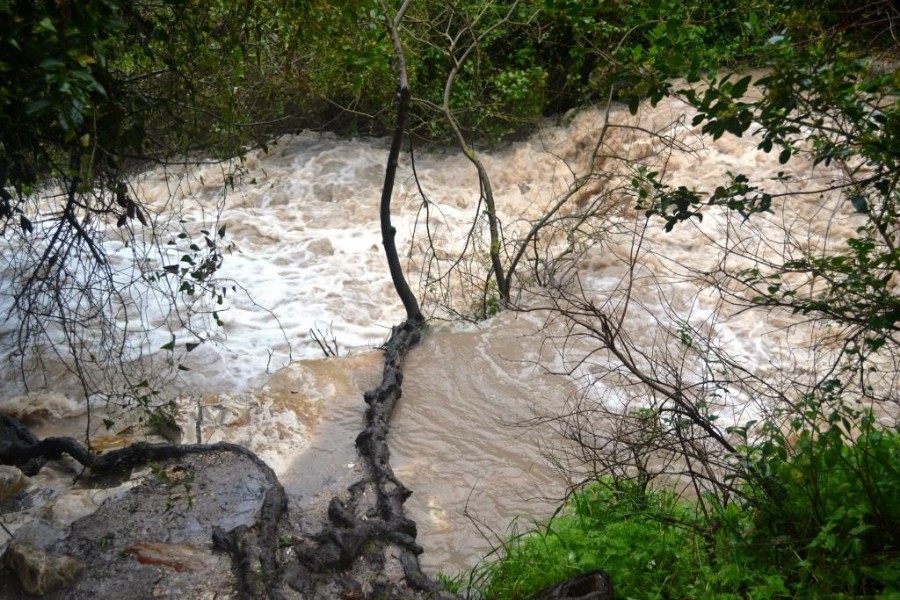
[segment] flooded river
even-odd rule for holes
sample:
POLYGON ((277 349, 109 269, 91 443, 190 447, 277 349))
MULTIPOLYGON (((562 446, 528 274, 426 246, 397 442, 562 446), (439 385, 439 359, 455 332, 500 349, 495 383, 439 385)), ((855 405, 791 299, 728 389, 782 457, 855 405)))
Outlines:
MULTIPOLYGON (((386 140, 346 140, 328 135, 305 133, 281 139, 268 150, 249 153, 241 162, 152 171, 142 176, 135 189, 157 214, 157 227, 143 238, 164 248, 143 258, 160 267, 188 251, 184 245, 213 231, 224 261, 216 274, 227 293, 221 304, 204 307, 208 328, 186 327, 167 310, 147 301, 133 358, 180 366, 158 391, 175 402, 183 442, 227 440, 247 445, 273 466, 299 509, 346 481, 356 461, 352 446, 363 417, 362 393, 380 378, 380 345, 404 315, 390 283, 379 237, 378 205, 387 151, 386 140), (323 340, 339 357, 323 358, 323 340), (178 355, 161 349, 171 342, 178 355)), ((624 188, 608 193, 633 165, 646 164, 675 184, 710 190, 729 172, 749 172, 759 181, 783 187, 785 165, 755 151, 752 139, 701 140, 680 103, 666 100, 655 109, 645 108, 636 120, 616 108, 599 158, 592 158, 606 115, 590 110, 547 125, 531 138, 483 155, 494 188, 507 240, 513 240, 558 201, 578 175, 592 168, 602 171, 558 214, 569 217, 602 196, 605 233, 565 265, 597 303, 614 301, 626 284, 633 303, 625 320, 634 345, 650 349, 659 344, 661 330, 686 325, 705 330, 744 365, 777 373, 783 357, 802 361, 811 333, 776 315, 764 318, 734 311, 703 287, 697 274, 719 265, 727 241, 763 244, 759 252, 777 254, 799 237, 783 233, 813 220, 827 222, 828 232, 806 229, 806 243, 850 235, 861 219, 832 198, 806 197, 761 218, 755 229, 735 230, 733 222, 716 213, 665 234, 659 222, 648 222, 624 188), (659 135, 653 141, 631 127, 636 124, 659 135)), ((566 481, 544 458, 567 443, 550 428, 525 426, 526 422, 562 411, 566 401, 589 386, 591 365, 581 360, 591 347, 545 343, 546 319, 540 294, 519 298, 534 313, 505 313, 479 323, 452 322, 434 295, 425 296, 425 308, 439 317, 407 361, 403 397, 396 409, 391 436, 394 470, 414 494, 405 506, 418 524, 426 569, 451 571, 473 566, 515 519, 525 524, 549 515, 564 493, 566 481)), ((408 155, 402 159, 394 203, 394 221, 411 282, 427 286, 429 273, 423 244, 426 218, 436 256, 453 257, 464 248, 479 201, 475 171, 459 152, 447 149, 422 151, 416 158, 417 186, 408 155), (420 190, 426 192, 430 207, 426 217, 420 190)), ((124 417, 108 430, 102 423, 103 402, 94 407, 88 424, 82 394, 51 357, 44 361, 45 377, 26 396, 9 347, 5 356, 5 412, 29 416, 41 434, 92 434, 95 445, 111 447, 142 430, 124 417)), ((836 175, 793 160, 790 186, 805 191, 828 184, 836 175)), ((135 272, 135 253, 111 232, 106 246, 123 275, 135 272)), ((532 259, 547 264, 567 249, 565 236, 547 237, 532 259)), ((64 521, 90 508, 82 498, 66 509, 63 491, 46 501, 64 521)), ((479 299, 464 297, 462 287, 455 290, 454 311, 471 314, 479 299)), ((471 272, 484 274, 486 257, 473 256, 471 272)), ((10 529, 31 515, 5 516, 10 529)), ((14 325, 0 331, 0 341, 11 339, 14 325)))

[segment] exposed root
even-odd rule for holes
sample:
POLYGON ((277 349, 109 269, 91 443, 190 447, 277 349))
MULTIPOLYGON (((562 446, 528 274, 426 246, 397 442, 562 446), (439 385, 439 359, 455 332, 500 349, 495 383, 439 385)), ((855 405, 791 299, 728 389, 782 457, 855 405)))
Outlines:
POLYGON ((404 575, 404 588, 379 591, 389 597, 412 597, 421 592, 444 595, 440 586, 422 573, 418 560, 423 548, 416 543, 416 523, 405 517, 402 506, 412 492, 397 479, 390 465, 390 455, 387 443, 390 417, 395 404, 402 394, 402 362, 408 350, 419 341, 421 322, 408 320, 394 329, 385 347, 385 363, 382 382, 376 389, 366 392, 364 398, 367 404, 366 427, 356 440, 357 450, 367 466, 368 478, 349 487, 349 500, 334 497, 329 504, 328 515, 329 525, 319 532, 300 541, 293 549, 306 570, 318 573, 350 569, 361 559, 370 565, 384 565, 387 549, 393 547, 392 555, 397 559, 404 575), (379 558, 373 558, 373 553, 380 554, 379 558))
POLYGON ((28 467, 27 474, 34 476, 47 461, 59 459, 66 454, 98 476, 120 476, 129 474, 134 467, 196 455, 229 452, 247 457, 260 469, 269 484, 252 535, 244 525, 227 532, 218 529, 213 532, 213 547, 230 553, 240 585, 242 598, 280 597, 276 591, 279 570, 276 557, 279 522, 287 507, 287 499, 283 488, 271 468, 254 453, 241 446, 224 442, 213 444, 179 445, 139 443, 100 455, 93 453, 72 437, 52 437, 39 440, 21 423, 10 417, 1 417, 0 422, 0 464, 24 465, 28 467))
POLYGON ((33 476, 47 462, 68 455, 96 476, 126 476, 134 467, 195 455, 227 451, 247 457, 262 471, 269 486, 253 526, 242 525, 228 531, 215 527, 212 532, 213 548, 229 554, 238 583, 237 593, 243 598, 284 598, 300 592, 303 597, 327 598, 332 596, 396 598, 453 597, 422 572, 417 557, 424 551, 416 542, 416 523, 404 515, 403 504, 412 492, 397 479, 391 467, 387 439, 391 414, 401 394, 403 358, 420 339, 421 320, 410 320, 395 328, 385 347, 385 362, 382 382, 376 389, 366 392, 366 426, 355 442, 366 469, 364 477, 349 487, 345 496, 331 498, 326 521, 318 531, 287 536, 282 518, 288 506, 285 493, 273 471, 250 450, 230 443, 179 445, 139 443, 103 454, 95 454, 71 437, 52 437, 39 440, 18 421, 4 416, 0 422, 0 463, 17 465, 33 476), (293 541, 290 551, 279 551, 279 534, 293 541))

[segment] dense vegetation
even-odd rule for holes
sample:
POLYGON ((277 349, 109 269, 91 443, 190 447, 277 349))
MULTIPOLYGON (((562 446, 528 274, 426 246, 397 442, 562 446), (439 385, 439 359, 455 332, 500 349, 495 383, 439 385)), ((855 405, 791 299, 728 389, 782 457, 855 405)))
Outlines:
MULTIPOLYGON (((0 4, 0 70, 4 75, 1 124, 4 188, 31 184, 51 174, 103 179, 129 165, 199 151, 230 156, 275 134, 306 126, 384 133, 392 123, 390 105, 394 95, 393 48, 382 25, 386 8, 377 2, 217 1, 201 5, 183 0, 156 2, 30 2, 6 0, 0 4)), ((766 63, 760 52, 767 40, 788 30, 800 46, 835 45, 842 33, 877 50, 891 43, 892 6, 886 2, 825 2, 811 8, 804 3, 718 1, 714 3, 630 0, 594 3, 563 0, 504 3, 471 2, 448 6, 414 2, 404 25, 411 85, 416 97, 417 133, 431 137, 445 129, 429 108, 441 105, 448 73, 475 36, 479 39, 451 91, 450 104, 468 130, 482 130, 494 138, 532 126, 541 115, 556 113, 604 98, 611 87, 621 99, 652 97, 660 77, 697 73, 742 62, 766 63), (449 42, 447 31, 460 32, 449 42)))
MULTIPOLYGON (((900 303, 896 294, 900 146, 895 30, 900 20, 895 2, 831 0, 821 2, 626 0, 532 0, 520 2, 411 3, 398 30, 413 92, 411 133, 435 143, 460 143, 474 160, 475 148, 529 131, 542 117, 610 99, 637 111, 640 103, 677 95, 699 111, 694 124, 713 137, 761 132, 759 149, 787 163, 800 154, 823 166, 841 165, 847 176, 831 189, 868 218, 842 249, 823 255, 794 256, 728 275, 746 289, 740 300, 752 310, 786 309, 833 327, 839 347, 811 383, 770 391, 781 403, 764 420, 720 431, 704 398, 652 381, 665 395, 660 410, 622 416, 659 435, 629 447, 636 459, 663 449, 692 447, 686 458, 721 457, 689 472, 699 493, 690 504, 652 488, 653 478, 640 468, 596 473, 595 481, 573 494, 567 507, 537 534, 518 536, 502 548, 501 560, 470 575, 476 591, 492 597, 522 597, 561 578, 594 567, 608 569, 622 597, 810 597, 900 593, 894 562, 900 551, 898 440, 881 409, 897 401, 892 390, 875 389, 876 358, 895 366, 900 303), (763 77, 721 76, 722 68, 764 67, 763 77), (705 79, 703 92, 672 83, 705 79)), ((396 53, 385 23, 397 10, 378 2, 163 0, 157 2, 0 0, 0 207, 6 267, 4 284, 22 320, 21 349, 58 321, 73 349, 80 347, 80 329, 106 317, 117 293, 101 241, 115 231, 132 243, 157 222, 130 183, 136 169, 193 156, 228 157, 299 127, 319 127, 356 135, 385 133, 393 123, 396 53), (61 299, 69 295, 85 298, 73 313, 61 299)), ((785 200, 761 188, 746 174, 735 173, 712 192, 670 187, 655 171, 634 169, 634 200, 658 226, 673 229, 720 206, 748 220, 785 200)), ((209 283, 221 259, 216 235, 183 226, 187 261, 145 275, 148 281, 177 278, 171 301, 217 291, 209 283)), ((493 265, 482 279, 483 314, 509 306, 519 244, 497 238, 489 240, 491 258, 505 263, 507 278, 493 265)), ((124 393, 148 400, 146 378, 128 375, 124 393)), ((104 359, 73 351, 75 372, 104 359)), ((584 314, 605 327, 610 316, 586 302, 584 314)), ((597 344, 615 352, 618 340, 599 329, 597 344)), ((85 382, 86 397, 103 391, 96 380, 85 382)), ((700 347, 691 332, 684 333, 684 346, 700 347)))
POLYGON ((491 598, 526 598, 547 587, 584 572, 600 568, 612 574, 617 598, 810 598, 875 596, 893 598, 900 586, 896 565, 897 524, 900 511, 893 500, 900 491, 897 461, 900 439, 895 431, 880 432, 867 421, 866 428, 849 444, 838 426, 820 436, 807 433, 783 455, 768 455, 755 448, 756 468, 765 471, 764 488, 752 486, 738 490, 738 501, 711 501, 704 511, 670 492, 644 489, 631 482, 602 479, 574 493, 556 517, 536 530, 516 534, 495 550, 499 555, 470 572, 447 580, 451 588, 491 598))

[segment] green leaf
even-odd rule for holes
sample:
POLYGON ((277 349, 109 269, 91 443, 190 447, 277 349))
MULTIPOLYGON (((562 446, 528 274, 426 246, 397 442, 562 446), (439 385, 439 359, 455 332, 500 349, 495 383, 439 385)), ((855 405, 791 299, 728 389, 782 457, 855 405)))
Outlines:
POLYGON ((57 29, 49 17, 44 17, 37 25, 35 29, 39 31, 43 31, 56 33, 57 29))
POLYGON ((736 82, 732 88, 732 97, 737 98, 742 96, 746 93, 753 76, 747 75, 736 82))
POLYGON ((725 127, 728 132, 737 137, 742 137, 745 128, 743 126, 741 122, 738 118, 728 118, 725 124, 725 127))
POLYGON ((26 114, 30 115, 34 115, 39 113, 51 106, 51 102, 46 99, 42 99, 29 103, 26 109, 26 114))
MULTIPOLYGON (((65 67, 65 63, 57 59, 53 58, 48 58, 41 61, 39 66, 43 69, 49 71, 60 70, 65 67)), ((60 88, 62 90, 68 89, 68 85, 65 85, 60 88)))

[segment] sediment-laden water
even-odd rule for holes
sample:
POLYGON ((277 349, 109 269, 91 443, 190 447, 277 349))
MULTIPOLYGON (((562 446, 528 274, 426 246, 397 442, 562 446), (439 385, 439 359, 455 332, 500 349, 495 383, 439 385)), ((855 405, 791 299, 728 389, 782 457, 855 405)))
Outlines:
MULTIPOLYGON (((275 467, 299 510, 322 489, 338 485, 355 466, 352 445, 363 417, 362 391, 379 379, 380 355, 375 350, 404 315, 389 280, 380 241, 378 206, 387 152, 385 140, 345 140, 329 135, 305 133, 288 137, 233 164, 150 171, 138 180, 137 191, 157 214, 157 230, 143 234, 173 254, 147 254, 160 267, 185 251, 183 245, 212 231, 225 259, 217 273, 228 292, 222 304, 207 307, 223 324, 206 332, 181 329, 165 310, 148 310, 139 355, 167 364, 166 343, 200 345, 179 357, 182 368, 162 392, 178 399, 178 420, 184 441, 232 441, 246 445, 275 467), (336 346, 338 358, 327 358, 311 333, 336 346), (167 222, 175 206, 185 223, 167 222)), ((710 191, 730 172, 743 172, 772 189, 810 192, 833 181, 836 173, 794 160, 786 166, 756 150, 753 139, 724 138, 714 144, 701 138, 679 102, 667 101, 634 117, 614 109, 599 158, 591 159, 605 122, 604 112, 588 111, 546 126, 532 138, 484 155, 508 241, 523 233, 591 166, 600 172, 559 214, 569 218, 602 197, 593 225, 597 244, 572 251, 564 235, 550 233, 532 260, 546 264, 558 253, 570 252, 547 277, 576 272, 584 293, 602 305, 628 293, 632 303, 622 322, 635 346, 649 349, 672 344, 662 331, 684 325, 704 331, 746 367, 774 375, 788 363, 802 370, 812 331, 793 327, 790 315, 762 316, 736 311, 703 285, 701 274, 713 271, 729 248, 774 257, 848 238, 863 219, 835 198, 812 193, 777 202, 775 211, 744 225, 714 211, 669 233, 634 207, 635 200, 620 184, 631 165, 644 164, 674 184, 710 191)), ((591 347, 570 345, 571 356, 544 338, 547 312, 508 313, 477 323, 436 321, 407 362, 403 397, 396 410, 392 433, 393 468, 414 494, 406 506, 417 523, 429 570, 471 567, 515 518, 526 523, 548 515, 564 492, 565 480, 543 457, 565 443, 548 428, 522 426, 534 417, 554 414, 590 380, 590 360, 567 376, 547 372, 564 372, 591 347)), ((437 256, 453 256, 463 248, 479 202, 475 170, 458 151, 422 150, 416 157, 417 186, 408 154, 402 158, 394 202, 394 222, 413 286, 424 279, 424 215, 420 188, 430 201, 428 217, 437 256)), ((92 432, 96 447, 113 447, 141 429, 132 423, 103 427, 96 405, 89 428, 82 398, 63 373, 46 378, 56 386, 25 397, 14 369, 6 368, 4 411, 27 415, 43 434, 92 432)), ((65 521, 91 508, 78 490, 64 501, 64 484, 52 484, 61 490, 27 514, 3 516, 9 529, 38 514, 65 521)), ((123 272, 134 268, 134 253, 111 233, 107 245, 123 272)), ((738 419, 753 413, 752 399, 736 398, 727 418, 738 419)), ((523 308, 542 306, 541 281, 534 280, 535 293, 520 297, 523 308)), ((425 307, 446 317, 431 298, 425 307)), ((6 325, 0 340, 8 339, 15 326, 6 325)), ((466 313, 464 298, 454 308, 466 313)))

